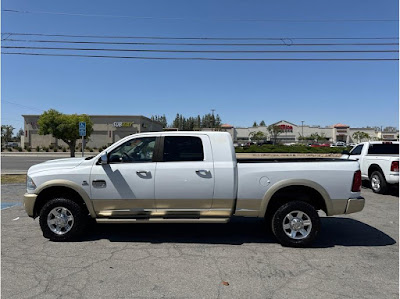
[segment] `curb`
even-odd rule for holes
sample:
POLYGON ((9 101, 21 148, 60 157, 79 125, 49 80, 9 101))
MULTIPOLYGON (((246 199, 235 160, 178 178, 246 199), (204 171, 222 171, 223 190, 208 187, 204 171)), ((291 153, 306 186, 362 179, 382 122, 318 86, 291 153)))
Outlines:
POLYGON ((10 172, 3 172, 2 170, 1 175, 26 175, 27 173, 27 171, 10 172))

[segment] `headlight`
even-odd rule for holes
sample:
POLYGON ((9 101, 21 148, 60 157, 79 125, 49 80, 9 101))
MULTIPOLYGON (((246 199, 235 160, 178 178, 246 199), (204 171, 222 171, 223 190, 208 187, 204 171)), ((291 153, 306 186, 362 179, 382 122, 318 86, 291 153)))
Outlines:
POLYGON ((27 180, 26 184, 27 186, 27 190, 34 190, 36 189, 36 185, 30 176, 27 176, 27 180))

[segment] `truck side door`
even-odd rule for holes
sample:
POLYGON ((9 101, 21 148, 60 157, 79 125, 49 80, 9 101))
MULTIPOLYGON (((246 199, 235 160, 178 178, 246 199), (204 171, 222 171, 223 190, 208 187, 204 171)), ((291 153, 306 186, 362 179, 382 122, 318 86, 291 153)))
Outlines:
POLYGON ((155 198, 157 213, 162 212, 173 215, 174 213, 183 214, 199 213, 211 209, 214 189, 214 167, 210 141, 208 135, 184 136, 170 136, 166 135, 160 139, 162 161, 157 163, 156 169, 155 188, 155 198))
POLYGON ((127 217, 136 215, 145 216, 155 209, 154 194, 155 171, 157 163, 153 161, 153 155, 155 151, 156 137, 140 137, 130 139, 112 150, 108 155, 108 164, 104 165, 97 164, 93 165, 90 179, 91 197, 96 213, 100 216, 106 216, 127 217))
POLYGON ((351 160, 356 160, 358 161, 360 165, 360 169, 363 177, 367 177, 368 176, 366 164, 366 157, 368 150, 368 143, 363 143, 361 144, 360 144, 355 147, 350 151, 348 159, 351 160))

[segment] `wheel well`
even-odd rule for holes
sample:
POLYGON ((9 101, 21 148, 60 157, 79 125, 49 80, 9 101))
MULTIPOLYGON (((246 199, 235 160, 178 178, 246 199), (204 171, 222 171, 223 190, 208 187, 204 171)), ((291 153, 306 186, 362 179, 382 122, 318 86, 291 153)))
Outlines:
POLYGON ((370 166, 368 170, 368 177, 372 176, 371 175, 374 171, 378 171, 382 173, 383 173, 383 172, 379 165, 375 164, 374 164, 370 165, 370 166))
POLYGON ((269 202, 267 208, 266 216, 272 216, 279 207, 288 202, 293 201, 302 201, 307 203, 313 206, 317 210, 322 210, 327 213, 326 205, 324 199, 320 193, 316 190, 310 187, 301 185, 291 186, 285 187, 281 189, 274 193, 269 202))
POLYGON ((59 186, 53 186, 55 187, 50 187, 45 189, 40 192, 36 200, 34 208, 34 217, 35 217, 39 216, 40 212, 40 211, 45 204, 50 200, 56 198, 60 196, 64 196, 71 200, 75 202, 87 211, 89 211, 88 210, 85 203, 83 199, 79 194, 79 193, 72 189, 67 187, 59 186))

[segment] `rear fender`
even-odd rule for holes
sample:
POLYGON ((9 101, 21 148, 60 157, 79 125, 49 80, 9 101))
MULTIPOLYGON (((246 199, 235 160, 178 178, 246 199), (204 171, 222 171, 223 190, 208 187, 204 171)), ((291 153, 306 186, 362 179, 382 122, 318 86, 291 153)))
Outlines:
POLYGON ((329 195, 325 189, 319 184, 309 180, 301 179, 288 179, 286 180, 280 181, 271 186, 267 191, 264 196, 262 200, 258 217, 264 217, 266 213, 270 200, 276 192, 283 188, 296 185, 309 187, 317 191, 322 197, 325 203, 326 208, 328 216, 333 214, 333 207, 332 202, 329 195))

